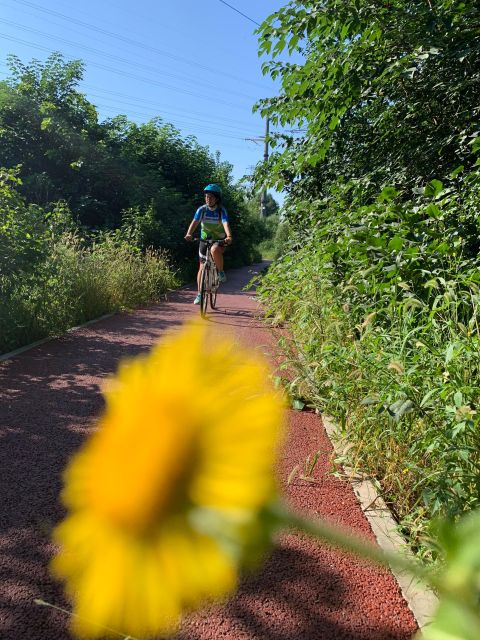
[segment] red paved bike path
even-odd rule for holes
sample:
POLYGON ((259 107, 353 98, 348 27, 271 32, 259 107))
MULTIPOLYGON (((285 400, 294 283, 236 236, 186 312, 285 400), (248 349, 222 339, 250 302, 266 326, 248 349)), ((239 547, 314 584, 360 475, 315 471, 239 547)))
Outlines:
MULTIPOLYGON (((103 378, 114 370, 121 358, 145 351, 168 329, 179 325, 199 308, 192 306, 192 290, 182 290, 171 295, 169 301, 134 313, 116 315, 28 351, 13 359, 0 364, 0 639, 5 640, 69 640, 67 614, 34 604, 35 597, 62 607, 67 606, 60 587, 48 576, 47 564, 53 550, 47 534, 63 512, 58 503, 61 470, 92 428, 92 420, 102 408, 100 390, 103 378)), ((408 640, 417 626, 391 575, 301 536, 285 535, 259 573, 244 580, 237 595, 228 604, 197 615, 187 621, 176 640, 408 640)), ((349 484, 330 476, 328 461, 331 447, 317 415, 290 411, 290 433, 278 473, 290 504, 306 513, 328 517, 373 540, 373 536, 349 484), (315 474, 316 483, 296 482, 287 489, 285 480, 293 467, 319 448, 322 452, 315 474)), ((219 331, 232 333, 242 342, 273 354, 272 338, 256 316, 258 308, 252 294, 241 289, 259 267, 232 271, 218 298, 219 310, 209 315, 208 322, 219 331)))

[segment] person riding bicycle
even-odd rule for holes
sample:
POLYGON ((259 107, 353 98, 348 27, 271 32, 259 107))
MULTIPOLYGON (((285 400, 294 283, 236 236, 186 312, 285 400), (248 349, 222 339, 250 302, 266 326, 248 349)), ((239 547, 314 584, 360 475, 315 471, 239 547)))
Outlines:
POLYGON ((216 242, 211 249, 211 253, 219 274, 219 278, 220 282, 225 282, 226 278, 223 262, 223 254, 226 244, 233 242, 226 209, 221 205, 222 189, 218 184, 207 184, 203 191, 205 199, 205 205, 198 208, 190 225, 185 236, 185 240, 192 241, 194 232, 198 225, 201 224, 201 231, 199 247, 199 258, 200 262, 197 277, 198 292, 194 300, 194 304, 200 304, 200 286, 202 269, 206 259, 206 250, 207 245, 205 240, 224 241, 225 244, 218 245, 216 242))

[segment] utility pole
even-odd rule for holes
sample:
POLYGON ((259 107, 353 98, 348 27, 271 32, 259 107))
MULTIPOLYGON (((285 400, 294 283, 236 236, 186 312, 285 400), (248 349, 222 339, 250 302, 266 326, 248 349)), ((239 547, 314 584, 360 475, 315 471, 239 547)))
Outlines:
MULTIPOLYGON (((269 118, 267 115, 266 120, 265 136, 258 137, 254 138, 246 138, 246 140, 258 143, 262 140, 264 140, 264 161, 265 165, 268 161, 269 155, 269 146, 268 142, 269 130, 269 118)), ((260 217, 266 218, 266 205, 267 191, 265 190, 261 192, 260 207, 260 217)))
MULTIPOLYGON (((269 156, 268 138, 269 134, 269 115, 266 118, 266 125, 264 143, 264 162, 266 166, 269 156)), ((263 190, 261 195, 260 206, 260 216, 265 219, 266 216, 266 207, 267 191, 263 190)))

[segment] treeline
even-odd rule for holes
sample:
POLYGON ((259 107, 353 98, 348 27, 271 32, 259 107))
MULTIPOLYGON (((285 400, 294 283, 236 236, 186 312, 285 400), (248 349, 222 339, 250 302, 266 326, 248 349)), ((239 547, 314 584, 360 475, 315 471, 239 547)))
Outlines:
POLYGON ((290 192, 285 207, 289 230, 288 249, 263 281, 263 294, 273 321, 289 321, 292 339, 285 348, 300 373, 292 392, 336 418, 350 444, 349 463, 379 479, 385 496, 421 554, 433 557, 431 522, 439 515, 454 518, 480 505, 480 259, 480 130, 480 10, 476 2, 380 0, 293 1, 269 18, 259 30, 261 52, 270 56, 264 71, 282 81, 282 95, 257 105, 271 120, 303 131, 300 138, 278 135, 268 167, 259 166, 256 177, 290 192), (281 63, 282 50, 294 51, 297 62, 281 63))
POLYGON ((143 245, 168 249, 178 262, 194 254, 183 240, 184 231, 199 203, 202 187, 215 180, 224 186, 226 208, 234 213, 233 224, 237 230, 235 244, 229 252, 232 260, 239 263, 252 259, 255 231, 245 203, 245 193, 233 184, 230 163, 222 161, 206 147, 202 147, 193 136, 184 138, 174 126, 157 118, 139 126, 122 115, 100 122, 96 108, 78 89, 85 66, 78 60, 68 62, 57 52, 42 63, 35 60, 28 64, 23 63, 15 56, 9 56, 10 78, 0 84, 0 166, 11 168, 19 166, 20 192, 28 202, 47 208, 54 202, 65 201, 76 224, 89 229, 117 229, 129 218, 141 232, 143 245))
POLYGON ((84 69, 82 61, 65 61, 59 53, 51 55, 44 63, 35 60, 25 65, 17 56, 9 56, 10 78, 0 83, 0 168, 0 264, 0 352, 50 333, 57 333, 74 324, 103 312, 154 300, 175 282, 174 271, 182 277, 191 276, 195 267, 195 248, 184 241, 183 237, 194 212, 202 201, 202 187, 211 182, 220 182, 224 191, 224 202, 231 215, 235 241, 228 253, 226 266, 247 264, 259 257, 256 246, 270 231, 258 219, 247 199, 245 190, 235 185, 232 178, 232 166, 191 137, 183 137, 175 127, 157 118, 139 126, 121 115, 101 122, 96 109, 79 89, 84 69), (92 280, 95 269, 103 270, 92 280), (110 286, 100 292, 102 276, 104 286, 110 286))

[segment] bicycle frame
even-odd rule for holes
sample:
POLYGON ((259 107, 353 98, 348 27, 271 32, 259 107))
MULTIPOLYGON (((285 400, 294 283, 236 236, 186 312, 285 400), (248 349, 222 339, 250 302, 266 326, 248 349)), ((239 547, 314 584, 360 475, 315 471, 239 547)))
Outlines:
POLYGON ((210 307, 215 310, 216 304, 217 291, 220 283, 219 278, 218 271, 211 253, 211 248, 215 243, 224 244, 222 241, 217 241, 205 240, 207 245, 206 250, 206 259, 203 266, 200 284, 200 312, 203 318, 206 316, 208 303, 210 300, 210 307))

